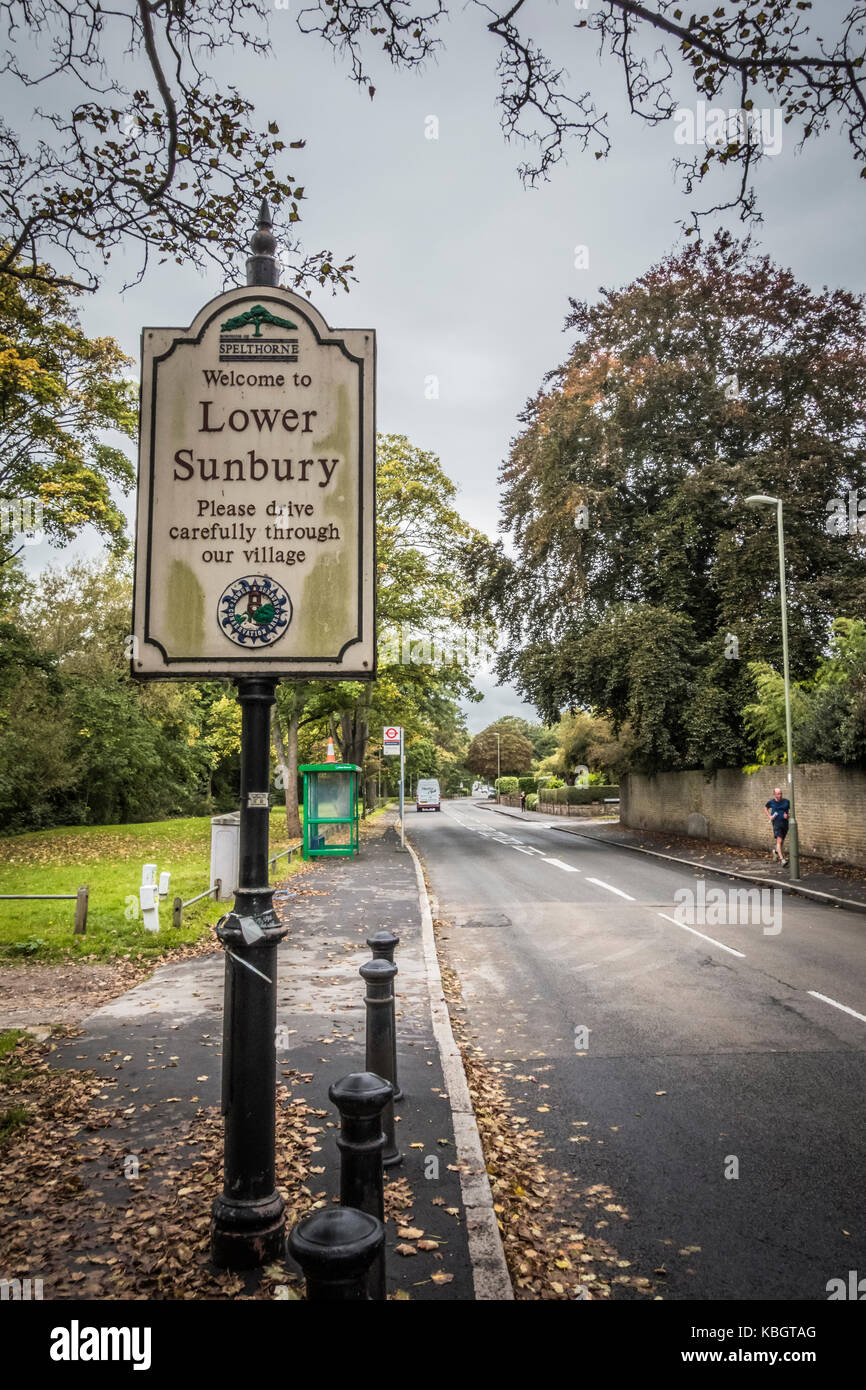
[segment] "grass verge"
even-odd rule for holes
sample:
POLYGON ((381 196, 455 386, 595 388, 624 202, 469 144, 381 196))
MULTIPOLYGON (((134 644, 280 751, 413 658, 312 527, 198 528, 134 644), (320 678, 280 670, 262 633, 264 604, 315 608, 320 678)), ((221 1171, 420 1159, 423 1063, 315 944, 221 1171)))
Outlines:
MULTIPOLYGON (((122 957, 160 958, 175 946, 196 943, 227 908, 206 898, 184 911, 181 929, 171 927, 171 903, 176 894, 188 900, 208 887, 210 868, 210 817, 197 817, 128 825, 64 827, 14 836, 1 840, 0 893, 74 893, 86 883, 90 894, 86 936, 74 936, 75 901, 0 901, 0 964, 122 957), (156 861, 159 871, 170 871, 170 895, 160 908, 160 933, 145 931, 137 908, 142 864, 156 861)), ((284 810, 275 808, 270 816, 271 852, 275 854, 287 847, 284 810)), ((280 882, 299 869, 298 856, 290 866, 287 858, 279 860, 272 878, 280 882)))

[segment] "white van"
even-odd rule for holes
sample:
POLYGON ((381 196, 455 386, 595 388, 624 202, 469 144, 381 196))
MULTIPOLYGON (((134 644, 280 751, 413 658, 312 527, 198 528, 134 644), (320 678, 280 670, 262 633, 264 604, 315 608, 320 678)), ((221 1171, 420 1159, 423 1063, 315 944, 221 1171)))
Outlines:
POLYGON ((441 811, 441 799, 439 782, 435 779, 420 779, 416 787, 416 811, 420 812, 424 810, 441 811))

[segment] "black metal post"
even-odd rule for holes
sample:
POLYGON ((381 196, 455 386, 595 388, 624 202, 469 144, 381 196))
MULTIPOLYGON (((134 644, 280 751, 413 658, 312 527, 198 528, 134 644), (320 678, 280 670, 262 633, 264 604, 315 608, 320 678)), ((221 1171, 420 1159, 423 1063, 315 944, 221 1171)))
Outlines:
POLYGON ((233 911, 221 920, 216 932, 226 951, 222 1084, 225 1132, 223 1193, 214 1201, 211 1243, 213 1261, 223 1268, 244 1269, 264 1264, 282 1255, 284 1244, 284 1203, 275 1186, 276 1004, 277 946, 287 933, 274 913, 267 869, 269 820, 268 793, 270 778, 270 710, 275 698, 275 677, 242 677, 237 682, 242 714, 242 740, 239 878, 233 911))
MULTIPOLYGON (((342 1206, 366 1212, 384 1222, 383 1151, 386 1143, 382 1125, 382 1110, 392 1096, 392 1085, 381 1077, 368 1072, 349 1074, 329 1088, 329 1097, 341 1115, 341 1131, 336 1141, 341 1155, 340 1201, 342 1206)), ((370 1270, 370 1297, 376 1301, 384 1301, 386 1297, 385 1245, 370 1270)))
POLYGON ((379 1219, 364 1212, 345 1207, 319 1211, 298 1224, 289 1235, 289 1250, 305 1274, 308 1301, 365 1301, 369 1299, 368 1285, 370 1268, 384 1246, 384 1225, 379 1219))
MULTIPOLYGON (((399 936, 391 930, 383 929, 367 937, 367 943, 373 953, 373 957, 387 960, 391 963, 396 964, 393 957, 400 940, 399 936)), ((397 1063, 396 995, 396 985, 392 989, 391 1022, 392 1050, 392 1064, 390 1072, 382 1074, 391 1082, 394 1089, 393 1100, 398 1103, 403 1097, 403 1092, 398 1080, 397 1063)))
MULTIPOLYGON (((223 1193, 214 1201, 211 1240, 212 1260, 221 1267, 245 1270, 282 1256, 285 1242, 284 1202, 275 1185, 276 1007, 277 946, 287 933, 275 915, 268 878, 270 755, 270 713, 275 697, 276 677, 243 676, 236 681, 242 713, 239 875, 233 911, 218 923, 217 933, 226 953, 223 1037, 222 1107, 225 1118, 223 1193)), ((248 286, 277 286, 279 282, 271 215, 263 198, 246 268, 248 286)))
MULTIPOLYGON (((397 973, 397 967, 385 959, 374 959, 361 966, 359 972, 366 982, 366 1070, 382 1078, 391 1068, 393 1051, 392 1042, 393 980, 397 973)), ((395 1137, 394 1104, 392 1094, 383 1108, 382 1125, 386 1141, 382 1159, 384 1166, 388 1167, 402 1162, 403 1155, 397 1148, 395 1137)))

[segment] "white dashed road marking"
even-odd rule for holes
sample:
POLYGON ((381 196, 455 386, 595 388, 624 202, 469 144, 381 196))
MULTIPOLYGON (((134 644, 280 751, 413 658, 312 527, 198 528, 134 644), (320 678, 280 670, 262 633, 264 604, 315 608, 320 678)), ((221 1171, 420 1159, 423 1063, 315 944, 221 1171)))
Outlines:
POLYGON ((829 997, 814 991, 807 991, 811 996, 841 1010, 863 1022, 866 1023, 866 1016, 856 1011, 851 1008, 836 1001, 829 997))
POLYGON ((558 859, 543 857, 543 862, 553 865, 567 872, 579 872, 579 870, 572 866, 558 859))
POLYGON ((687 931, 716 946, 740 958, 746 958, 744 953, 736 950, 680 922, 664 913, 659 913, 658 915, 687 931))
POLYGON ((617 888, 614 886, 595 878, 588 878, 587 881, 592 883, 616 894, 630 901, 635 901, 634 897, 617 888))

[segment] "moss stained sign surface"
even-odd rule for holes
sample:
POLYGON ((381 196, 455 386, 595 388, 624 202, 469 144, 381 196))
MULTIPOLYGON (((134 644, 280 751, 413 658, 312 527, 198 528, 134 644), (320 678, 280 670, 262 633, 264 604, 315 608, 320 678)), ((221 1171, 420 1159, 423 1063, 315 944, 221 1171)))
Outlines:
POLYGON ((371 679, 375 672, 375 505, 374 332, 366 330, 332 330, 310 304, 284 289, 247 287, 224 293, 203 308, 188 329, 144 328, 142 338, 142 393, 132 671, 141 678, 258 674, 371 679))

